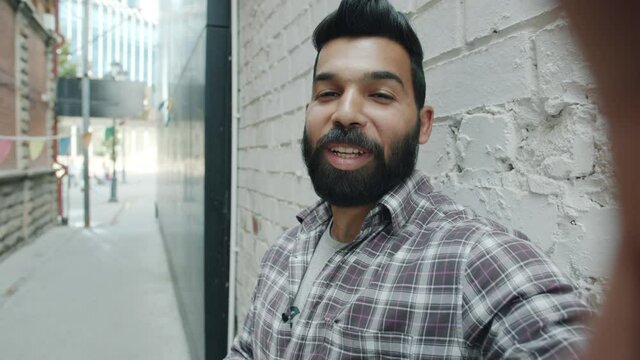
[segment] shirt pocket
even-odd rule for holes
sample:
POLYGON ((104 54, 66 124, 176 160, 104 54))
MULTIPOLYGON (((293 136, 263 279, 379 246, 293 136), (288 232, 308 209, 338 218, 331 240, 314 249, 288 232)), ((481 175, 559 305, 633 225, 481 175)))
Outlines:
POLYGON ((334 323, 329 331, 325 341, 329 351, 328 359, 411 359, 411 344, 412 340, 411 336, 397 332, 383 332, 356 328, 338 323, 334 323))

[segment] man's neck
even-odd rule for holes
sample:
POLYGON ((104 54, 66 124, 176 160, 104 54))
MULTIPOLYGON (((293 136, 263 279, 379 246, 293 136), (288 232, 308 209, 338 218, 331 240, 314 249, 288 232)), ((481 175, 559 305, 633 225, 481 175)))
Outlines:
POLYGON ((331 205, 333 217, 333 224, 331 230, 331 236, 339 242, 348 243, 352 242, 360 232, 363 223, 369 211, 373 208, 374 204, 368 204, 368 205, 349 207, 342 207, 331 205))

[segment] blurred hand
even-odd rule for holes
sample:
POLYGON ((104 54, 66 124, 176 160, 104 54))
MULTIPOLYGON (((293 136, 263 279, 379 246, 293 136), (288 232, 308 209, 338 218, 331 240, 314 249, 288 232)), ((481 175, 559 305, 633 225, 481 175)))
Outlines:
POLYGON ((576 34, 594 73, 598 86, 600 107, 608 119, 616 170, 619 199, 622 209, 622 237, 605 304, 595 326, 593 338, 589 345, 587 359, 606 359, 611 360, 640 358, 640 251, 640 2, 633 0, 560 0, 570 18, 573 30, 576 34))

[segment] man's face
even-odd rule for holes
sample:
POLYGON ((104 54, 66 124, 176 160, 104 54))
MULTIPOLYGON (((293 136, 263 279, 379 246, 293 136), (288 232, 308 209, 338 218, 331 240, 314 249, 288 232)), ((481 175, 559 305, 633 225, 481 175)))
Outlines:
POLYGON ((401 45, 382 37, 360 37, 356 38, 339 38, 326 43, 319 54, 313 86, 311 101, 308 105, 302 145, 303 156, 315 189, 320 197, 337 206, 356 206, 374 203, 387 192, 407 178, 413 172, 419 143, 425 143, 430 135, 432 111, 429 106, 417 111, 414 99, 409 56, 401 45))

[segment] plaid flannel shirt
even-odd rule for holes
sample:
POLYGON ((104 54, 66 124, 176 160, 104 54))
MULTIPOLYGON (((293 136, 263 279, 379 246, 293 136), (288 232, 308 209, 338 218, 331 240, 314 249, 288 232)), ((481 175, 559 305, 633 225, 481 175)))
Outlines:
POLYGON ((314 282, 305 307, 292 327, 282 319, 295 296, 316 244, 330 221, 331 209, 324 201, 298 214, 300 224, 286 232, 264 255, 250 311, 226 359, 372 359, 551 358, 575 358, 588 331, 584 320, 591 312, 578 298, 576 288, 523 233, 514 232, 455 203, 448 197, 434 191, 424 176, 416 172, 406 182, 384 196, 366 217, 361 232, 353 242, 332 256, 314 282))

